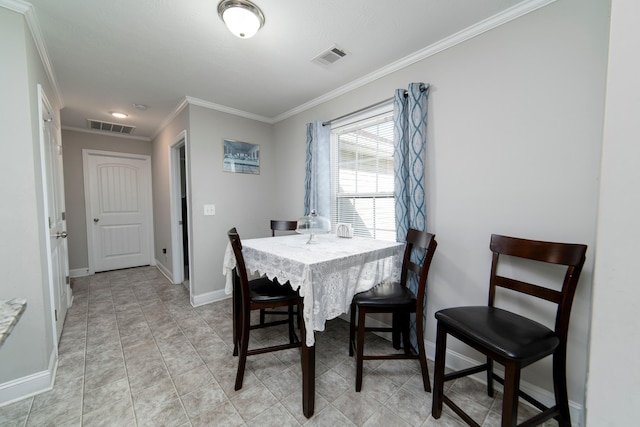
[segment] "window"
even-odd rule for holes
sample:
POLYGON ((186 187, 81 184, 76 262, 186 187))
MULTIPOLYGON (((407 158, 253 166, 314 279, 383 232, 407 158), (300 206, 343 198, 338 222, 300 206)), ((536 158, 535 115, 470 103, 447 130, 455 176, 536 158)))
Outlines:
POLYGON ((393 135, 393 118, 392 105, 388 104, 383 110, 376 113, 369 113, 367 117, 359 117, 350 122, 333 127, 331 132, 332 154, 331 162, 332 168, 332 226, 342 222, 352 224, 356 236, 395 241, 396 237, 395 226, 393 135))

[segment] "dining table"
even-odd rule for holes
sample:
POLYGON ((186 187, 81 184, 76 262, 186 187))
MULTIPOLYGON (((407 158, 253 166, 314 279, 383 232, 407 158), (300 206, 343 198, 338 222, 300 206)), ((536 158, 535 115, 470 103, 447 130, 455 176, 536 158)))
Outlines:
MULTIPOLYGON (((343 238, 331 233, 314 236, 315 243, 308 243, 308 236, 300 234, 242 240, 242 251, 248 274, 277 279, 279 283, 289 283, 303 298, 303 321, 301 328, 302 403, 304 415, 308 418, 314 414, 315 390, 315 332, 324 331, 326 321, 348 312, 353 296, 386 281, 399 281, 405 243, 360 237, 343 238)), ((233 270, 236 264, 231 245, 227 244, 223 264, 223 273, 226 277, 225 292, 230 295, 233 291, 233 270)))

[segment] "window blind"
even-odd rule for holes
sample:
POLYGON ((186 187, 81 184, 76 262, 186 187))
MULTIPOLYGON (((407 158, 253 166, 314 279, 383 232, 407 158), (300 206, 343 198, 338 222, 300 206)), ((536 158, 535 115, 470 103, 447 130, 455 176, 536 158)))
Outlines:
POLYGON ((395 241, 394 165, 393 156, 393 111, 387 111, 374 117, 365 118, 332 130, 332 225, 339 223, 348 223, 352 225, 356 236, 395 241))

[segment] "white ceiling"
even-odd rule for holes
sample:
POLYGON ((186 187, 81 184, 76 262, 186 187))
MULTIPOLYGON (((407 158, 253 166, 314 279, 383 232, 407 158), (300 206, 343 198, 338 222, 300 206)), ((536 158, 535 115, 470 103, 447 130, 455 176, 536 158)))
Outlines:
POLYGON ((424 57, 449 45, 467 38, 549 3, 554 0, 261 0, 253 0, 265 13, 266 23, 254 38, 244 40, 231 35, 217 15, 217 0, 31 0, 30 22, 45 49, 64 107, 61 113, 62 126, 87 129, 87 118, 136 126, 133 136, 152 137, 185 99, 218 109, 272 123, 424 57), (310 61, 334 45, 341 47, 350 54, 327 69, 310 61), (121 111, 130 115, 124 120, 111 118, 110 111, 121 111), (148 111, 134 110, 133 103, 148 104, 148 111))

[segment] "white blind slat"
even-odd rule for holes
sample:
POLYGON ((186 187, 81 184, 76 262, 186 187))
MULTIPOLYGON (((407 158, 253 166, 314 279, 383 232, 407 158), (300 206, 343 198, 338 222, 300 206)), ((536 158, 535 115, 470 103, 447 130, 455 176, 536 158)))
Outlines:
POLYGON ((332 208, 331 221, 334 228, 337 223, 351 223, 354 229, 354 235, 364 237, 395 241, 395 217, 393 165, 393 118, 390 106, 387 113, 370 118, 363 117, 332 131, 332 208))

